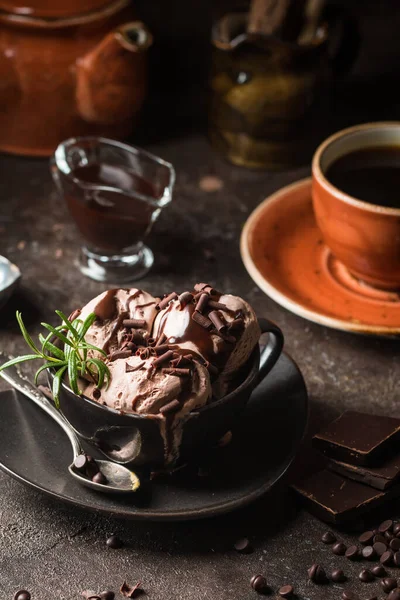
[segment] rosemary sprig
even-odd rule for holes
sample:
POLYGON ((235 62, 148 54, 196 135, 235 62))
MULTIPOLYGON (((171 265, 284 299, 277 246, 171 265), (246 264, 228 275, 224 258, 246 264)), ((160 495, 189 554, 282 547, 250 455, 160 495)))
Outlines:
POLYGON ((32 353, 14 358, 0 367, 0 371, 23 362, 40 359, 45 362, 37 371, 34 379, 35 385, 41 372, 48 369, 53 369, 55 373, 53 380, 52 390, 55 403, 59 408, 59 390, 65 374, 68 374, 70 386, 74 393, 81 395, 83 391, 79 389, 79 377, 86 377, 95 382, 98 388, 102 388, 104 384, 108 385, 110 377, 110 372, 106 364, 100 359, 88 354, 89 350, 95 351, 106 357, 106 353, 103 350, 85 341, 85 335, 97 317, 93 312, 84 320, 77 318, 71 323, 62 311, 55 310, 56 314, 61 318, 61 324, 55 327, 46 323, 40 323, 48 332, 46 336, 39 334, 38 338, 41 343, 37 345, 29 334, 23 322, 21 313, 17 311, 16 316, 22 335, 32 353), (58 339, 60 345, 55 344, 58 339))

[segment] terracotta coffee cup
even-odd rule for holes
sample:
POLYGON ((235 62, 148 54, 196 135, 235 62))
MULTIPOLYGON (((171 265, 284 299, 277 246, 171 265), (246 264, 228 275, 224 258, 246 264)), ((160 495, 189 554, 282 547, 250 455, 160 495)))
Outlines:
MULTIPOLYGON (((326 174, 330 166, 337 160, 354 151, 369 148, 400 146, 400 122, 379 122, 354 126, 336 133, 323 142, 315 152, 312 163, 312 194, 314 210, 317 222, 326 244, 333 254, 348 270, 352 275, 370 285, 386 290, 400 290, 400 198, 398 208, 387 207, 365 202, 349 195, 337 188, 327 179, 326 174)), ((393 190, 393 194, 400 195, 400 190, 393 190)))

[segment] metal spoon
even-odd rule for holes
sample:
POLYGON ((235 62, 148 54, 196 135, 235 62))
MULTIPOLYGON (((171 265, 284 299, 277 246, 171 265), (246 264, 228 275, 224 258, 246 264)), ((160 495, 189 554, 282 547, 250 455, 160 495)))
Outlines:
MULTIPOLYGON (((0 372, 0 376, 4 378, 8 383, 36 404, 58 423, 67 435, 71 443, 73 449, 74 459, 72 463, 68 468, 69 472, 79 483, 97 491, 105 493, 122 494, 132 493, 138 489, 137 476, 127 468, 119 464, 109 461, 96 459, 96 462, 101 472, 107 479, 107 484, 103 484, 94 482, 80 473, 74 466, 74 462, 77 457, 84 453, 78 438, 71 426, 57 409, 33 384, 18 373, 17 369, 13 366, 4 371, 0 372)), ((0 366, 12 358, 0 353, 0 366)))

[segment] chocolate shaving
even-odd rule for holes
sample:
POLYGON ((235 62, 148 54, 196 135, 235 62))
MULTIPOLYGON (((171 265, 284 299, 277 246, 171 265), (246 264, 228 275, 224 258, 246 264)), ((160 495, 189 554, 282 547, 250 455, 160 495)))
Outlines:
POLYGON ((203 313, 208 303, 209 297, 209 295, 205 293, 201 293, 201 294, 196 304, 195 311, 200 312, 198 313, 203 313))
POLYGON ((213 325, 213 323, 205 316, 200 313, 195 311, 192 315, 192 319, 201 326, 206 329, 210 329, 213 325))
POLYGON ((138 329, 147 327, 146 326, 146 321, 143 319, 125 319, 121 322, 124 327, 138 329))
POLYGON ((159 412, 162 414, 167 414, 172 412, 176 412, 181 406, 180 402, 176 399, 172 400, 172 401, 160 408, 159 412))
POLYGON ((215 375, 215 376, 219 374, 219 369, 214 365, 208 361, 205 361, 204 366, 206 367, 210 374, 215 375))
POLYGON ((201 291, 194 295, 194 299, 195 303, 204 293, 206 293, 208 292, 201 291))
POLYGON ((135 354, 138 356, 143 360, 150 358, 151 354, 151 349, 149 348, 144 348, 142 347, 137 350, 135 354))
POLYGON ((193 294, 187 291, 181 294, 178 299, 182 308, 186 307, 185 306, 193 301, 193 294))
POLYGON ((164 363, 169 361, 174 355, 173 351, 169 350, 168 351, 162 354, 156 358, 153 362, 153 366, 157 367, 158 366, 164 363))
POLYGON ((178 294, 176 292, 172 292, 157 304, 155 307, 158 310, 162 310, 168 306, 169 302, 177 298, 178 298, 178 294))
POLYGON ((180 356, 171 360, 171 365, 174 367, 178 367, 183 364, 189 364, 193 362, 193 355, 191 354, 188 354, 184 355, 178 355, 180 356))
POLYGON ((128 373, 136 371, 140 369, 141 369, 144 364, 144 363, 134 366, 129 364, 130 363, 126 363, 125 366, 125 372, 128 373))
POLYGON ((208 315, 209 318, 220 333, 226 331, 227 327, 225 323, 222 320, 219 315, 216 311, 211 311, 208 315))
POLYGON ((208 303, 208 306, 211 308, 228 311, 230 310, 225 304, 218 302, 215 301, 210 299, 208 303))
POLYGON ((156 342, 157 341, 153 338, 148 338, 147 340, 147 344, 150 348, 151 347, 155 346, 156 342))
POLYGON ((162 345, 167 339, 167 337, 165 333, 162 333, 160 337, 157 340, 155 345, 157 346, 155 347, 162 345))
POLYGON ((110 361, 113 361, 117 359, 123 358, 127 358, 132 356, 132 354, 131 350, 117 350, 107 357, 110 361))
POLYGON ((141 594, 141 590, 140 588, 141 584, 140 580, 136 585, 132 586, 130 585, 125 581, 124 581, 120 588, 120 592, 124 597, 129 598, 134 598, 141 594))
POLYGON ((92 393, 93 397, 97 400, 100 398, 101 394, 101 390, 97 387, 95 387, 92 393))
POLYGON ((196 291, 200 291, 200 292, 204 291, 212 295, 219 293, 207 283, 197 283, 196 285, 195 283, 194 290, 196 291))
POLYGON ((76 309, 76 310, 72 312, 68 318, 69 321, 72 322, 77 318, 78 318, 81 313, 81 311, 80 309, 76 309))
POLYGON ((178 376, 188 376, 191 374, 191 370, 188 368, 162 368, 162 373, 178 376))
POLYGON ((132 335, 131 341, 132 341, 137 345, 141 345, 145 346, 146 345, 146 341, 142 334, 137 330, 133 330, 132 335))
POLYGON ((159 346, 155 346, 154 349, 156 355, 160 355, 168 351, 170 348, 168 344, 163 344, 159 346))

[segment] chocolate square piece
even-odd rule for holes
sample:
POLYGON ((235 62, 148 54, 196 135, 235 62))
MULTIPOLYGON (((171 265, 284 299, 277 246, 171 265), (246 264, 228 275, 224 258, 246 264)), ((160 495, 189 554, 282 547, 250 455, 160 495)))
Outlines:
POLYGON ((383 458, 390 451, 390 447, 400 440, 400 419, 390 417, 361 413, 353 411, 347 411, 313 437, 313 445, 321 452, 328 457, 345 463, 367 465, 376 465, 378 460, 383 458))
POLYGON ((353 465, 339 461, 331 460, 328 466, 332 470, 340 474, 360 482, 374 487, 381 490, 385 490, 400 480, 400 453, 396 453, 385 461, 381 466, 374 467, 370 467, 359 465, 353 465))
POLYGON ((344 523, 362 514, 400 494, 400 486, 395 486, 386 492, 375 489, 346 478, 326 469, 318 472, 292 487, 300 496, 306 507, 309 511, 323 521, 338 524, 344 523))

